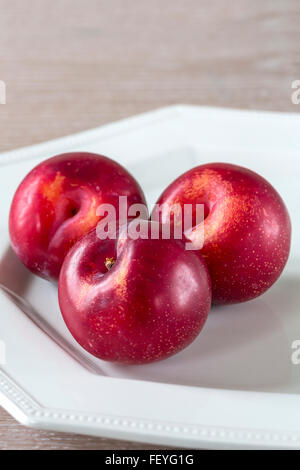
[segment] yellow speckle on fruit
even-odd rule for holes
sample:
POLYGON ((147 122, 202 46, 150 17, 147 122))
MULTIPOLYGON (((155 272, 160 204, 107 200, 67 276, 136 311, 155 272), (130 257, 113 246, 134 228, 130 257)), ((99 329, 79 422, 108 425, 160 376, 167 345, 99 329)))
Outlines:
POLYGON ((63 189, 63 185, 65 178, 60 172, 57 172, 54 180, 46 183, 43 183, 42 188, 41 188, 43 196, 49 200, 52 204, 56 201, 61 194, 63 189))

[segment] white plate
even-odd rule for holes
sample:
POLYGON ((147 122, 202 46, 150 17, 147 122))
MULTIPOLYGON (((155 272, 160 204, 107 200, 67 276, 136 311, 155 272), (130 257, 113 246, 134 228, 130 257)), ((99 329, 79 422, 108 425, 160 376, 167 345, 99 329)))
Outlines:
POLYGON ((300 138, 300 119, 298 115, 239 111, 183 106, 177 106, 163 109, 86 132, 0 155, 0 282, 21 296, 26 302, 18 301, 0 289, 0 345, 5 346, 6 360, 0 371, 0 403, 21 423, 39 428, 75 432, 168 445, 211 448, 300 448, 300 367, 291 362, 292 342, 300 338, 300 222, 298 213, 300 197, 300 138), (81 349, 73 340, 62 321, 58 307, 56 287, 30 274, 14 256, 9 247, 7 220, 11 198, 20 180, 39 161, 55 154, 73 150, 95 151, 112 157, 128 167, 142 185, 151 204, 165 187, 179 174, 197 164, 212 161, 226 161, 247 166, 265 176, 281 193, 291 213, 293 225, 293 242, 290 260, 280 280, 262 297, 248 303, 213 309, 203 331, 195 342, 183 352, 163 362, 150 365, 121 367, 97 360, 81 349), (29 316, 33 316, 39 327, 30 320, 29 316), (42 328, 47 330, 53 340, 43 332, 42 328))

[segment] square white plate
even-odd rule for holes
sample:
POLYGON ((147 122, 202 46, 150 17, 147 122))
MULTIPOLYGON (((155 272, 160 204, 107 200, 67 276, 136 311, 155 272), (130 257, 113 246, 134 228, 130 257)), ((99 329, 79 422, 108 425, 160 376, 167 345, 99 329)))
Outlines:
POLYGON ((204 448, 300 448, 300 366, 292 363, 292 342, 300 338, 300 223, 298 211, 300 203, 300 117, 295 114, 266 113, 185 106, 176 106, 159 110, 86 132, 0 155, 0 283, 17 293, 26 303, 19 301, 0 290, 0 345, 5 351, 0 371, 0 403, 21 423, 39 428, 74 432, 183 447, 204 448), (293 225, 293 241, 290 259, 281 279, 261 298, 242 304, 212 309, 205 327, 196 341, 184 351, 165 361, 151 365, 122 367, 96 360, 77 345, 65 327, 58 308, 56 287, 30 274, 15 257, 9 247, 7 221, 11 198, 19 182, 30 169, 40 161, 55 154, 74 150, 94 151, 114 158, 127 167, 141 183, 150 204, 154 202, 162 190, 178 175, 197 164, 212 161, 225 161, 246 166, 262 174, 277 188, 289 208, 293 225), (40 326, 30 320, 31 315, 40 326))

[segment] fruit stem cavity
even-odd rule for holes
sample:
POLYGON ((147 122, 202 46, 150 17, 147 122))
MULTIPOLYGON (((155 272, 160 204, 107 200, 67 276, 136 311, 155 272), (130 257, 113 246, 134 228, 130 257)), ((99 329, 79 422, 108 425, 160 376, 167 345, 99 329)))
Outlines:
POLYGON ((110 268, 111 269, 115 262, 114 258, 110 257, 109 257, 107 258, 106 258, 105 262, 105 266, 109 272, 110 268))

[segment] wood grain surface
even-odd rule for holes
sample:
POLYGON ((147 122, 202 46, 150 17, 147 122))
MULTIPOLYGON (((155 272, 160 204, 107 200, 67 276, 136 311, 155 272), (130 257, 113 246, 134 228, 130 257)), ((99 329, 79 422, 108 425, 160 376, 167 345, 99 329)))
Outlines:
MULTIPOLYGON (((300 0, 26 0, 0 0, 0 80, 5 81, 7 89, 7 103, 0 106, 0 151, 6 150, 69 134, 162 106, 178 103, 299 112, 300 107, 291 102, 291 82, 300 78, 300 0)), ((146 445, 82 436, 70 435, 26 429, 17 424, 4 410, 0 410, 0 449, 132 449, 155 448, 146 445)))

